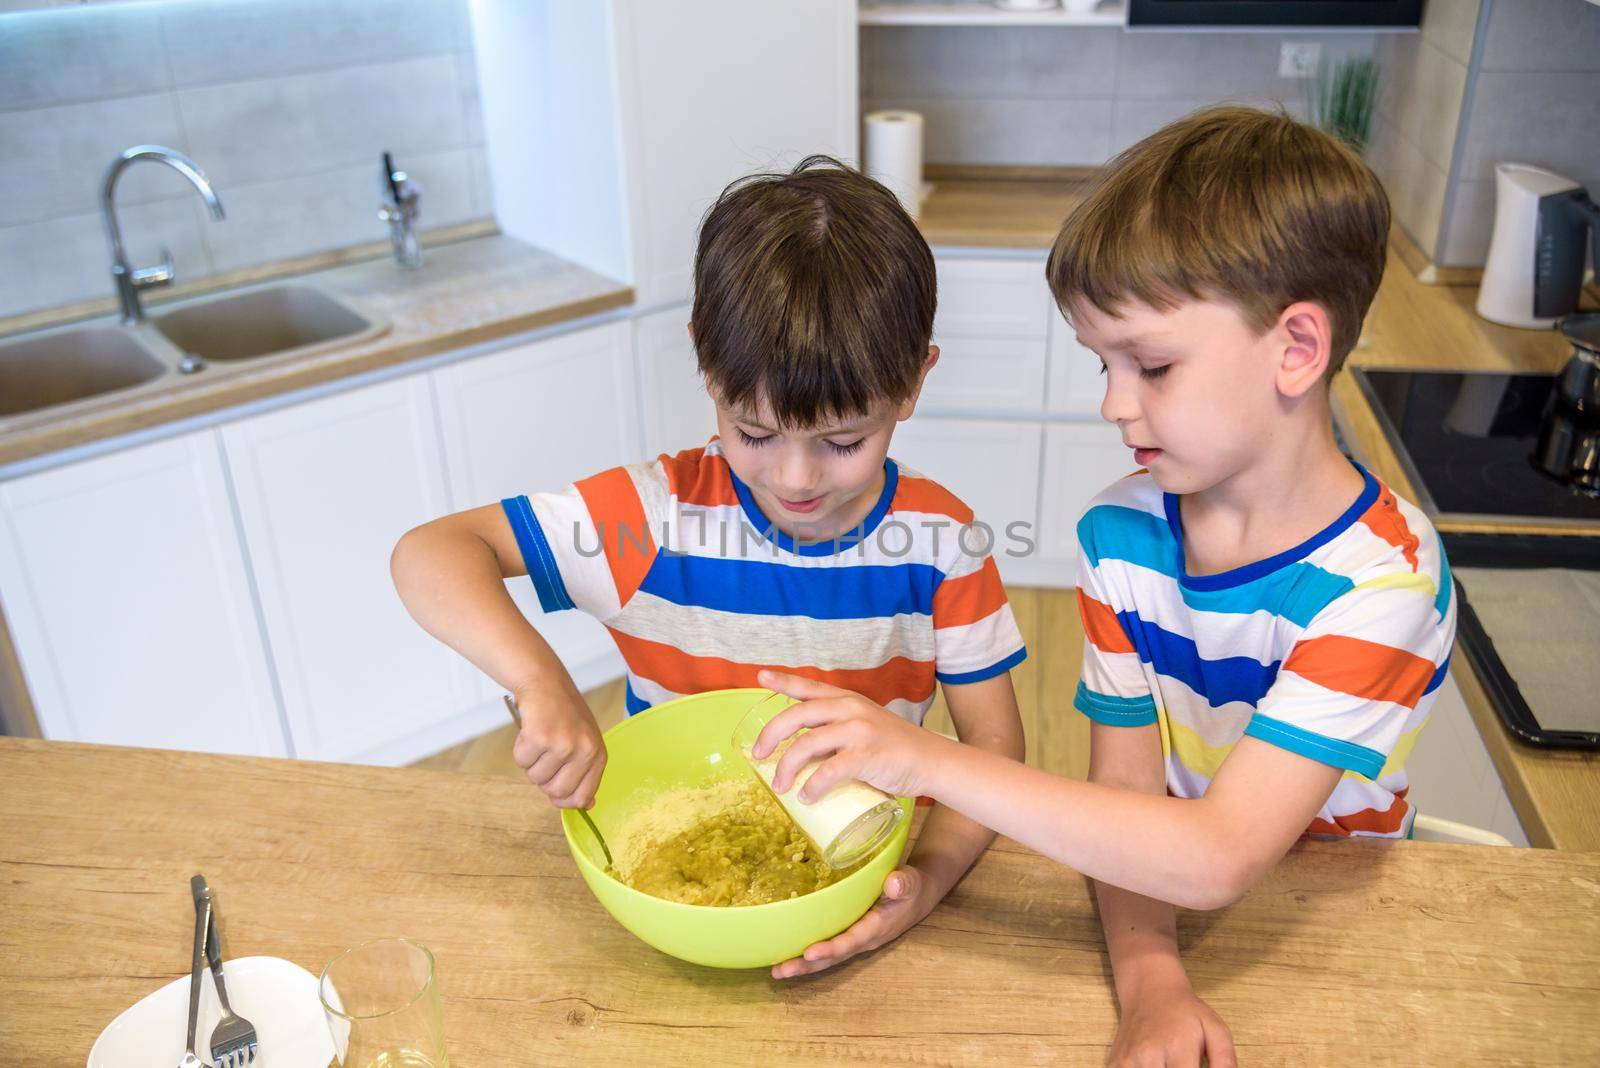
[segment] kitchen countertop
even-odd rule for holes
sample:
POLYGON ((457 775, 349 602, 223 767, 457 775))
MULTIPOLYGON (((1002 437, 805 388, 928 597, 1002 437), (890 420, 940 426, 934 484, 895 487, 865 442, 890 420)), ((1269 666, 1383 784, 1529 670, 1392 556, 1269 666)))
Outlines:
MULTIPOLYGON (((1350 358, 1358 366, 1554 373, 1572 350, 1554 330, 1524 330, 1499 326, 1479 318, 1474 311, 1475 287, 1423 285, 1392 253, 1382 286, 1368 321, 1368 336, 1350 358)), ((1600 753, 1536 748, 1518 741, 1505 729, 1484 688, 1457 645, 1453 674, 1531 845, 1585 851, 1600 851, 1600 753)), ((1366 466, 1401 495, 1415 500, 1415 492, 1352 378, 1342 374, 1334 383, 1335 412, 1347 442, 1366 466)), ((1442 529, 1455 529, 1459 524, 1441 523, 1442 529)))
POLYGON ((929 245, 939 247, 1011 248, 1048 250, 1068 213, 1082 200, 1097 170, 1090 168, 962 168, 931 166, 926 170, 930 188, 917 223, 929 245))
MULTIPOLYGON (((888 948, 819 977, 781 984, 758 972, 718 972, 678 962, 640 943, 607 916, 578 877, 551 806, 523 782, 457 773, 231 757, 0 738, 0 959, 0 1025, 9 1064, 81 1064, 97 1032, 128 1004, 187 971, 193 917, 186 879, 202 871, 216 890, 227 956, 280 955, 316 973, 341 948, 372 937, 403 933, 437 954, 452 1065, 609 1064, 1102 1063, 1116 1021, 1102 936, 1086 879, 1002 839, 930 918, 888 948)), ((1195 987, 1231 1025, 1244 1064, 1335 1064, 1384 1063, 1593 1063, 1600 1059, 1600 855, 1380 841, 1303 842, 1243 901, 1216 914, 1180 913, 1180 938, 1195 987)))
POLYGON ((85 403, 0 419, 0 465, 476 344, 583 317, 632 303, 630 287, 513 238, 495 234, 428 248, 424 268, 410 272, 383 258, 275 279, 316 284, 391 322, 390 330, 368 341, 306 354, 213 364, 196 375, 169 376, 150 386, 102 396, 85 403))

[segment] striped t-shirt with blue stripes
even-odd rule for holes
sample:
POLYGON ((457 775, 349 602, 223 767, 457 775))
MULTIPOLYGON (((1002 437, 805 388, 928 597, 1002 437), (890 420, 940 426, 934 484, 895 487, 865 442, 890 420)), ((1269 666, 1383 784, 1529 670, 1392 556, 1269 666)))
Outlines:
POLYGON ((959 530, 974 520, 970 508, 938 484, 887 459, 883 490, 861 527, 834 541, 798 542, 770 524, 713 439, 708 445, 646 463, 611 469, 556 492, 510 498, 502 503, 544 611, 579 608, 606 625, 627 665, 627 708, 630 715, 676 697, 722 688, 754 687, 759 669, 773 668, 828 682, 863 695, 918 724, 934 700, 936 684, 961 685, 997 676, 1024 660, 1025 648, 990 552, 992 546, 959 530))
POLYGON ((1161 491, 1146 471, 1129 476, 1102 492, 1080 521, 1079 604, 1087 639, 1076 707, 1100 724, 1159 725, 1169 794, 1190 798, 1202 796, 1233 745, 1246 734, 1345 771, 1307 832, 1334 835, 1407 836, 1413 819, 1404 764, 1446 674, 1456 626, 1453 584, 1439 537, 1421 512, 1358 467, 1365 486, 1356 501, 1331 525, 1296 548, 1226 573, 1192 577, 1185 569, 1179 498, 1161 491))

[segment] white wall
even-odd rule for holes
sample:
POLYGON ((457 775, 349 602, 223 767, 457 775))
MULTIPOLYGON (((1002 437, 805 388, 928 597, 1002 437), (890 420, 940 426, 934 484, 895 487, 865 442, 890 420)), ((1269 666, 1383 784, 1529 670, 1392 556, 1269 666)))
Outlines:
POLYGON ((491 184, 497 192, 493 210, 502 231, 616 279, 632 278, 616 104, 616 77, 609 3, 556 0, 473 0, 470 7, 491 184))

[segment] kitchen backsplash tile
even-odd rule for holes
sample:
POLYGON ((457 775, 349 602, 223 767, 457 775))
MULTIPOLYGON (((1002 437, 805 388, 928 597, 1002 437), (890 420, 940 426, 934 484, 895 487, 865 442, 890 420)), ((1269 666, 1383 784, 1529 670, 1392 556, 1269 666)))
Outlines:
POLYGON ((1436 262, 1455 265, 1482 264, 1486 259, 1493 226, 1495 206, 1495 184, 1493 180, 1470 180, 1453 183, 1453 198, 1441 227, 1444 237, 1437 251, 1436 262))
POLYGON ((1190 98, 1221 99, 1248 98, 1291 102, 1303 99, 1306 82, 1302 80, 1277 76, 1281 44, 1286 40, 1308 40, 1321 45, 1323 61, 1331 64, 1346 56, 1372 55, 1376 40, 1371 33, 1321 33, 1296 35, 1288 32, 1194 32, 1188 33, 1132 32, 1124 34, 1119 53, 1115 95, 1128 99, 1190 98))
POLYGON ((1447 171, 1451 167, 1467 79, 1468 67, 1419 35, 1396 36, 1387 52, 1381 94, 1381 108, 1386 118, 1397 126, 1400 134, 1418 148, 1438 167, 1447 171))
POLYGON ((1544 166, 1580 180, 1600 175, 1600 72, 1484 71, 1478 75, 1467 126, 1459 178, 1467 181, 1491 179, 1495 162, 1513 160, 1544 166))
POLYGON ((1583 0, 1429 0, 1420 36, 1386 35, 1377 51, 1385 76, 1371 161, 1389 189, 1397 218, 1427 254, 1444 267, 1473 267, 1485 262, 1494 213, 1493 173, 1496 162, 1517 161, 1549 168, 1600 189, 1600 8, 1583 0), (1443 196, 1438 195, 1439 171, 1444 173, 1443 196))
POLYGON ((1449 185, 1448 171, 1433 163, 1417 145, 1404 137, 1394 125, 1386 123, 1379 126, 1367 154, 1368 161, 1385 185, 1393 214, 1418 245, 1431 256, 1436 248, 1449 185))
MULTIPOLYGON (((376 216, 379 167, 363 163, 334 171, 242 186, 227 195, 229 218, 207 233, 216 271, 230 271, 319 251, 384 239, 388 230, 376 216)), ((446 152, 411 156, 406 162, 407 171, 423 186, 423 226, 430 228, 467 221, 475 216, 472 174, 474 150, 462 148, 446 152)))
MULTIPOLYGON (((110 261, 101 215, 95 212, 0 228, 0 262, 8 266, 7 284, 0 288, 0 317, 111 294, 110 261)), ((180 281, 213 273, 204 228, 210 220, 199 201, 171 200, 121 207, 118 214, 125 246, 132 261, 142 265, 159 263, 162 247, 170 248, 180 281)))
POLYGON ((898 101, 874 103, 870 107, 910 107, 925 115, 925 157, 932 162, 962 162, 973 158, 1000 165, 1097 165, 1109 155, 1112 102, 1108 99, 1039 100, 1035 99, 921 100, 898 101))
POLYGON ((154 6, 134 5, 97 10, 61 9, 21 12, 8 16, 0 27, 0 111, 12 111, 168 89, 171 85, 170 70, 163 57, 160 10, 154 6))
POLYGON ((387 148, 424 185, 422 224, 425 230, 492 214, 466 0, 150 0, 25 12, 0 17, 0 190, 0 262, 28 264, 0 297, 0 316, 111 295, 108 252, 99 213, 99 192, 105 169, 118 152, 140 142, 166 145, 192 156, 213 181, 229 217, 214 223, 188 183, 168 168, 142 163, 127 169, 118 185, 119 214, 130 253, 139 265, 156 261, 161 243, 171 246, 182 279, 384 238, 387 228, 377 220, 379 153, 387 148))
MULTIPOLYGON (((1152 100, 1118 98, 1114 103, 1111 144, 1116 151, 1133 144, 1171 122, 1187 114, 1218 102, 1215 98, 1190 97, 1152 100)), ((1253 98, 1235 95, 1228 98, 1228 102, 1265 108, 1281 107, 1297 117, 1304 118, 1305 104, 1298 100, 1277 100, 1269 98, 1253 98)))
POLYGON ((1486 71, 1600 71, 1600 6, 1580 0, 1492 0, 1482 57, 1482 69, 1486 71))
POLYGON ((369 64, 436 54, 450 54, 468 46, 459 41, 455 9, 466 5, 426 0, 385 0, 381 3, 316 0, 181 0, 159 4, 167 34, 167 49, 176 86, 188 87, 369 64))
POLYGON ((873 27, 861 32, 861 77, 863 108, 912 107, 926 114, 926 159, 935 163, 1097 165, 1170 119, 1220 100, 1283 107, 1298 115, 1303 112, 1305 81, 1277 77, 1279 48, 1284 40, 1309 39, 1319 42, 1330 61, 1346 55, 1371 55, 1376 37, 1367 33, 1136 33, 1096 28, 873 27))
MULTIPOLYGON (((184 151, 185 140, 175 103, 170 93, 124 97, 31 110, 0 112, 0 179, 0 226, 41 220, 50 217, 98 211, 101 185, 106 168, 121 150, 140 143, 166 144, 184 151)), ((157 169, 142 165, 130 169, 119 184, 119 202, 137 203, 170 195, 169 179, 183 181, 177 174, 159 175, 141 173, 157 169)))
POLYGON ((1426 0, 1421 27, 1423 39, 1463 65, 1470 62, 1483 0, 1426 0))
POLYGON ((906 27, 862 30, 860 43, 861 95, 866 98, 892 97, 921 99, 1028 98, 1111 97, 1116 76, 1119 44, 1125 35, 1115 28, 1043 32, 1010 28, 977 28, 906 27))
POLYGON ((1374 56, 1380 63, 1380 96, 1368 158, 1388 188, 1396 219, 1430 257, 1450 266, 1482 264, 1493 216, 1492 169, 1496 160, 1517 159, 1561 171, 1598 188, 1600 180, 1600 6, 1581 0, 1428 0, 1420 33, 1198 32, 1124 32, 1112 29, 874 27, 860 34, 863 107, 915 107, 927 116, 926 156, 930 163, 1096 164, 1182 114, 1220 101, 1282 107, 1303 117, 1306 82, 1277 76, 1281 44, 1300 39, 1320 44, 1325 64, 1346 56, 1374 56), (1106 124, 1097 102, 1110 102, 1106 124))
POLYGON ((308 74, 180 91, 177 98, 194 156, 219 185, 314 174, 363 161, 375 162, 385 148, 400 157, 434 148, 460 147, 468 142, 467 119, 455 57, 446 55, 335 69, 308 74))
POLYGON ((457 78, 463 112, 466 143, 479 146, 484 145, 486 139, 477 71, 472 52, 457 53, 457 78))

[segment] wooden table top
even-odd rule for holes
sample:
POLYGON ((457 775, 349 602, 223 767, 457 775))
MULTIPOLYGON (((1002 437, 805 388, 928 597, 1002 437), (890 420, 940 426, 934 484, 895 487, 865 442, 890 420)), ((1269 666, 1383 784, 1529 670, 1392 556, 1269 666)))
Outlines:
MULTIPOLYGON (((203 871, 217 894, 228 956, 279 955, 315 972, 342 947, 373 937, 402 933, 432 947, 440 970, 448 1045, 455 1068, 533 1064, 1102 1063, 1116 1021, 1102 934, 1084 878, 1010 842, 1000 841, 924 924, 878 953, 821 976, 782 984, 759 972, 721 972, 685 964, 650 949, 609 919, 579 878, 551 808, 525 783, 470 775, 0 739, 0 1043, 9 1064, 81 1064, 99 1030, 134 1000, 187 972, 192 919, 187 877, 203 871)), ((1600 1059, 1600 854, 1363 841, 1302 843, 1242 902, 1220 913, 1180 915, 1182 950, 1196 988, 1231 1024, 1244 1065, 1597 1063, 1600 1059)))

